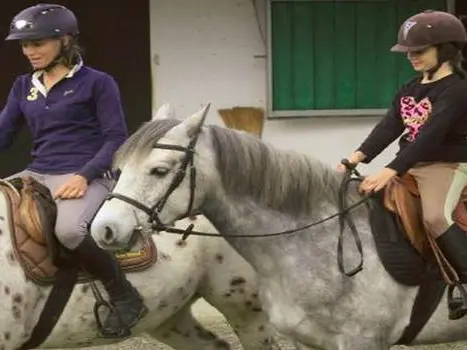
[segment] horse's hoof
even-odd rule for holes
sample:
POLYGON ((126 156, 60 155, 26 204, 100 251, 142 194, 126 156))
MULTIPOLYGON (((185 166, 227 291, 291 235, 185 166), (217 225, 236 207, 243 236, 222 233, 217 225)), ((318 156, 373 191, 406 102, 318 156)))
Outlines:
POLYGON ((448 306, 449 310, 449 319, 452 320, 457 320, 463 318, 466 314, 467 316, 467 305, 462 302, 464 301, 460 298, 454 298, 449 304, 448 306))

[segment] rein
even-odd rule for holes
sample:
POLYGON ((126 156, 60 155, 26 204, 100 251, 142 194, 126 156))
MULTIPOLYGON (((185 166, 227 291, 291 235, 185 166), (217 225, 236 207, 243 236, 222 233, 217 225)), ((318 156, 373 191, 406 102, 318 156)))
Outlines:
POLYGON ((193 230, 194 224, 190 224, 186 229, 178 229, 173 227, 161 226, 157 223, 152 225, 152 229, 156 231, 163 231, 172 234, 182 235, 182 240, 186 240, 190 235, 201 236, 215 237, 219 238, 223 237, 238 238, 258 238, 280 236, 292 234, 298 232, 320 225, 337 217, 339 220, 339 234, 337 250, 338 251, 337 258, 340 272, 348 276, 354 276, 363 269, 363 246, 354 222, 352 218, 348 215, 351 211, 362 204, 364 204, 368 207, 368 202, 369 196, 365 196, 360 200, 349 206, 347 198, 349 187, 352 182, 361 182, 363 178, 354 165, 350 164, 347 159, 343 159, 341 163, 346 166, 347 171, 339 189, 338 212, 319 220, 298 228, 286 230, 278 232, 261 234, 221 234, 223 235, 198 231, 193 230), (360 261, 356 268, 352 269, 349 273, 344 270, 343 256, 343 245, 345 226, 346 222, 349 228, 360 256, 360 261))

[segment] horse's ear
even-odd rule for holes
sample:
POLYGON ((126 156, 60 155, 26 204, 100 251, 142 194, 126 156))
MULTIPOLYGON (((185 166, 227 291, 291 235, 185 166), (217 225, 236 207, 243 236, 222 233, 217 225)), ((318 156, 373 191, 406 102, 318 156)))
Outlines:
POLYGON ((166 103, 159 107, 158 109, 151 119, 152 121, 157 120, 163 119, 174 118, 175 116, 174 110, 171 104, 167 103, 166 103))
POLYGON ((208 104, 182 122, 182 124, 186 131, 189 137, 193 137, 203 125, 208 114, 210 107, 211 103, 208 103, 208 104))

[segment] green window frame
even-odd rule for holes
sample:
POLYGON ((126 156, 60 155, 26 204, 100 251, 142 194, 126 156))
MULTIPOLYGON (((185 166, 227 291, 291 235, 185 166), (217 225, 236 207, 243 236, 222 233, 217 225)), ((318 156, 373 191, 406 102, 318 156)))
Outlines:
POLYGON ((267 0, 268 54, 268 118, 297 117, 363 116, 378 116, 384 114, 398 88, 415 74, 403 53, 390 53, 390 47, 396 42, 398 29, 405 18, 427 8, 452 11, 455 5, 453 0, 278 0, 267 0))

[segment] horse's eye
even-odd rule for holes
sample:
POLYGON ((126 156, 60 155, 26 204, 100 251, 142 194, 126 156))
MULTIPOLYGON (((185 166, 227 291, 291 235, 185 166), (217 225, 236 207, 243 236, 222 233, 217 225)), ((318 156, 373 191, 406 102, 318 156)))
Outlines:
POLYGON ((155 167, 150 170, 150 175, 161 177, 167 175, 167 174, 169 171, 169 169, 164 167, 155 167))

